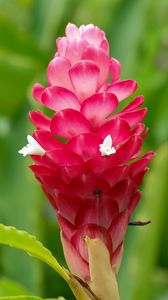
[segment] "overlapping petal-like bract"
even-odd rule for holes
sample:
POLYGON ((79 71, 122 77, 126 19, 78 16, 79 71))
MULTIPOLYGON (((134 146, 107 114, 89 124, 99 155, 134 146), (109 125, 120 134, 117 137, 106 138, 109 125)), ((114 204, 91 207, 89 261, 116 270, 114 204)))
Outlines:
POLYGON ((120 63, 115 59, 109 57, 109 45, 104 33, 97 27, 92 25, 82 26, 78 28, 71 23, 66 28, 66 36, 57 39, 57 52, 49 64, 47 71, 48 84, 46 88, 37 83, 33 89, 33 95, 38 102, 53 111, 53 116, 50 118, 39 111, 30 112, 30 119, 37 128, 33 136, 45 152, 44 156, 39 153, 31 156, 35 163, 30 167, 41 184, 43 189, 56 212, 62 233, 62 240, 65 256, 70 269, 75 274, 84 279, 89 276, 88 257, 84 236, 88 236, 92 238, 98 237, 103 241, 109 250, 111 262, 117 271, 120 264, 123 250, 123 242, 129 220, 140 198, 141 194, 138 188, 142 181, 144 175, 148 169, 147 166, 153 155, 152 151, 139 158, 142 143, 147 133, 145 126, 141 123, 146 114, 146 108, 142 108, 144 96, 138 96, 120 112, 116 111, 120 102, 133 94, 137 88, 137 83, 133 80, 120 80, 120 63), (109 155, 102 155, 100 150, 107 136, 111 138, 112 150, 109 155))

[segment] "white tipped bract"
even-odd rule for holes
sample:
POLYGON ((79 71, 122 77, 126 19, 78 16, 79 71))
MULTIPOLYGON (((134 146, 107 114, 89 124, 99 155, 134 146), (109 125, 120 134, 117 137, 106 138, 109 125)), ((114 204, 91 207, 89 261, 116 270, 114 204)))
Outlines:
POLYGON ((112 139, 111 135, 107 135, 104 140, 102 144, 99 145, 101 154, 103 155, 101 156, 110 156, 112 154, 116 153, 116 149, 112 146, 112 139))
POLYGON ((27 155, 38 155, 43 156, 45 153, 46 152, 38 143, 31 135, 28 135, 27 138, 28 144, 18 151, 18 153, 23 155, 25 157, 27 155))

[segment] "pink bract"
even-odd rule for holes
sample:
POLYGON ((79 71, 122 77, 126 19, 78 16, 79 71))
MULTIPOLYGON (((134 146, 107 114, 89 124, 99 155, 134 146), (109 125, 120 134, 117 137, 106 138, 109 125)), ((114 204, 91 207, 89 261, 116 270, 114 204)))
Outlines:
POLYGON ((108 248, 112 265, 118 270, 121 261, 123 250, 123 242, 129 221, 141 195, 139 187, 145 174, 148 170, 147 166, 153 155, 152 151, 139 158, 143 141, 147 133, 145 126, 142 122, 147 112, 146 108, 142 108, 144 96, 137 96, 121 111, 117 110, 119 103, 133 94, 137 88, 137 83, 133 80, 120 80, 121 67, 117 60, 109 56, 109 45, 104 32, 92 24, 78 27, 69 23, 66 28, 66 36, 56 39, 57 51, 54 57, 50 62, 47 69, 48 86, 44 87, 37 83, 33 88, 33 95, 38 102, 53 111, 52 118, 39 111, 30 112, 30 119, 36 127, 33 137, 44 150, 45 155, 30 155, 35 163, 30 167, 39 181, 55 211, 61 228, 61 234, 65 257, 70 270, 81 278, 85 279, 89 277, 88 255, 84 237, 100 238, 108 248), (110 135, 115 151, 110 155, 102 155, 100 148, 105 138, 110 135))

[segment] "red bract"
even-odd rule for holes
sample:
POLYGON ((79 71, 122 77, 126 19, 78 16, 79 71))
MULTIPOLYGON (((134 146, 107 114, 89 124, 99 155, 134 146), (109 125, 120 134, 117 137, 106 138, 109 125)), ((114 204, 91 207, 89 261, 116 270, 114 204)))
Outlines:
POLYGON ((141 152, 141 147, 147 131, 142 123, 147 111, 142 105, 144 100, 143 96, 138 96, 120 112, 116 111, 120 102, 133 94, 137 88, 137 83, 132 80, 120 80, 120 63, 115 59, 109 57, 109 45, 104 33, 97 27, 92 25, 82 26, 78 28, 72 24, 67 24, 65 37, 57 39, 57 52, 49 64, 47 71, 48 84, 46 88, 37 83, 33 89, 33 95, 39 103, 53 110, 53 116, 50 118, 39 111, 30 113, 30 119, 37 128, 32 137, 29 136, 29 144, 19 152, 25 155, 30 154, 35 163, 30 167, 41 184, 44 191, 55 210, 62 234, 62 240, 66 261, 73 273, 84 279, 89 276, 88 255, 84 237, 99 238, 103 241, 109 250, 111 262, 118 271, 123 251, 123 241, 130 218, 140 198, 141 194, 138 188, 147 170, 147 166, 153 155, 153 152, 147 152, 143 157, 138 158, 141 152))

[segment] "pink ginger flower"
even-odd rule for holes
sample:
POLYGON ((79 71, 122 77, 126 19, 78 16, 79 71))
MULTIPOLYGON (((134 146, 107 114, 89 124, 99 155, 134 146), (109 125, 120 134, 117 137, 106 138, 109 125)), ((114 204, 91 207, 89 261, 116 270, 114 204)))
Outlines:
POLYGON ((30 155, 35 163, 30 167, 39 181, 55 211, 61 228, 62 243, 66 260, 71 271, 84 280, 89 277, 88 253, 84 237, 97 238, 101 239, 109 250, 111 264, 117 272, 121 261, 123 250, 123 242, 130 218, 142 194, 138 189, 147 170, 147 166, 153 155, 152 151, 139 158, 142 143, 148 131, 142 123, 148 109, 141 107, 144 101, 144 96, 137 96, 121 112, 115 112, 120 102, 133 94, 137 88, 137 83, 133 80, 120 80, 120 64, 116 59, 109 57, 109 45, 104 32, 94 25, 83 25, 78 28, 72 24, 68 24, 66 28, 66 36, 57 39, 57 52, 49 64, 47 70, 48 85, 46 88, 37 83, 33 89, 33 95, 38 102, 54 112, 51 118, 39 111, 30 111, 30 119, 37 128, 32 136, 28 136, 28 145, 19 151, 24 155, 30 155))

